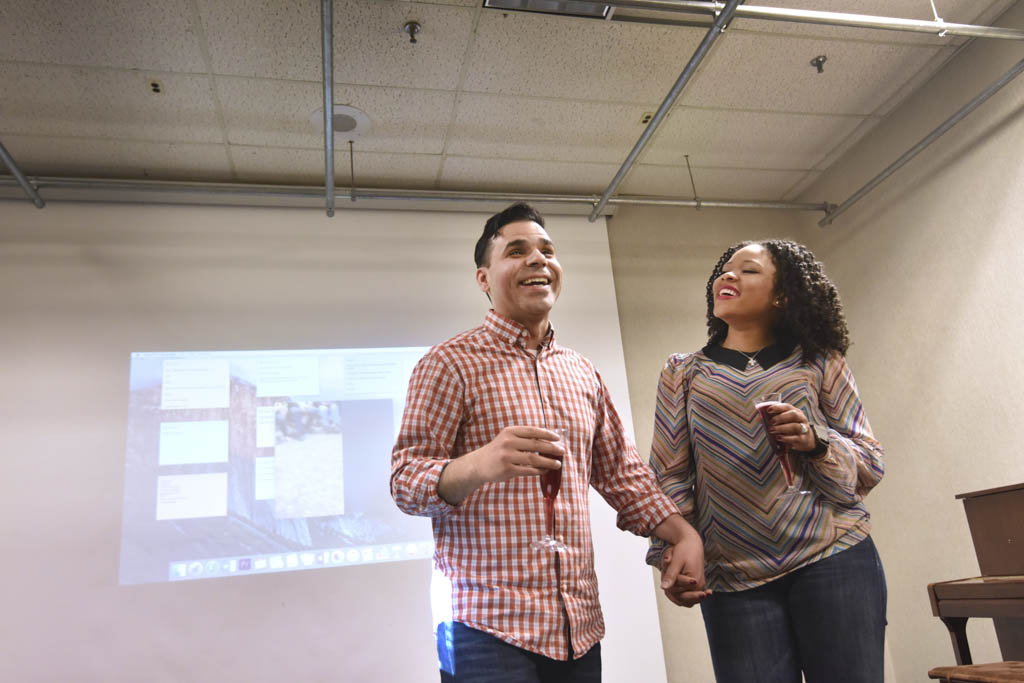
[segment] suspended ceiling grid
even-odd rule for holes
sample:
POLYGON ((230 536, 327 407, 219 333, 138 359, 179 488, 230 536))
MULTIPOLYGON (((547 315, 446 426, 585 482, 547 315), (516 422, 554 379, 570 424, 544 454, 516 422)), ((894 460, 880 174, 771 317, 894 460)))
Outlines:
MULTIPOLYGON (((0 0, 0 139, 27 175, 312 185, 323 183, 323 137, 310 120, 323 104, 319 2, 261 0, 91 0, 83 2, 0 0)), ((357 187, 583 194, 601 194, 623 161, 705 33, 704 27, 608 21, 484 9, 478 0, 334 0, 334 103, 356 106, 372 119, 371 131, 354 142, 357 187), (412 19, 423 25, 414 45, 401 27, 412 19)), ((686 154, 701 198, 791 200, 949 58, 966 39, 895 32, 737 19, 717 44, 622 185, 619 194, 692 196, 686 154), (816 55, 828 56, 822 74, 809 64, 816 55)), ((751 4, 931 20, 929 0, 762 0, 751 4)), ((935 0, 938 13, 946 22, 990 24, 1013 0, 935 0)), ((350 185, 348 144, 339 133, 335 175, 338 186, 350 185)), ((655 19, 702 21, 701 16, 645 13, 655 19)), ((965 83, 960 105, 986 84, 965 83)))

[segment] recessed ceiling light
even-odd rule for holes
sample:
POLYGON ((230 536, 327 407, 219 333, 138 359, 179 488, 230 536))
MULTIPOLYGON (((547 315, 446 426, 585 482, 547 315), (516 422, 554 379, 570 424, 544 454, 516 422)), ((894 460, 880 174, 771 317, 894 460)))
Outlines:
POLYGON ((609 13, 609 6, 601 3, 569 0, 484 0, 484 7, 497 9, 549 13, 592 18, 603 18, 609 13))
MULTIPOLYGON (((364 135, 369 131, 371 124, 369 117, 362 111, 349 105, 333 105, 332 126, 335 136, 341 136, 348 140, 354 140, 364 135)), ((309 119, 318 133, 323 133, 323 108, 315 110, 309 119)))

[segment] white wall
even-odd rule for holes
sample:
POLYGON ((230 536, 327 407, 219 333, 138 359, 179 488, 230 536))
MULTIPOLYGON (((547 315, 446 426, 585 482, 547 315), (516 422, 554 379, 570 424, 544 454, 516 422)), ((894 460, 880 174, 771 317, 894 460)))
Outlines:
MULTIPOLYGON (((472 249, 487 216, 467 214, 341 211, 330 221, 320 211, 53 203, 39 211, 26 202, 0 202, 0 417, 4 435, 0 465, 0 487, 7 512, 2 518, 4 615, 0 623, 0 681, 436 681, 428 590, 429 562, 385 564, 123 587, 117 585, 127 411, 129 352, 163 350, 272 349, 431 345, 481 322, 488 304, 475 285, 472 249)), ((606 230, 579 217, 550 217, 549 226, 566 272, 563 296, 552 317, 561 341, 591 357, 605 377, 627 424, 631 422, 606 230)), ((593 513, 598 570, 609 633, 603 647, 607 680, 665 680, 653 589, 640 559, 646 542, 616 530, 612 511, 596 496, 593 513)))
MULTIPOLYGON (((922 681, 931 667, 955 663, 946 630, 930 610, 926 584, 979 573, 963 509, 955 494, 1024 481, 1024 462, 1016 436, 1024 376, 1019 340, 1024 331, 1024 79, 1020 77, 824 231, 815 226, 820 214, 623 208, 608 224, 633 410, 641 452, 649 450, 656 376, 668 352, 699 349, 706 341, 704 290, 706 278, 723 249, 741 239, 786 235, 809 245, 842 292, 853 344, 848 355, 870 420, 887 453, 887 476, 866 500, 889 583, 887 682, 922 681)), ((805 201, 842 201, 1024 56, 1015 41, 976 41, 857 145, 800 198, 805 201)), ((658 598, 669 682, 701 682, 713 679, 700 613, 678 608, 658 598)), ((972 619, 967 628, 976 662, 1001 659, 990 621, 972 619)), ((1024 3, 1016 3, 998 24, 1024 29, 1024 3)))

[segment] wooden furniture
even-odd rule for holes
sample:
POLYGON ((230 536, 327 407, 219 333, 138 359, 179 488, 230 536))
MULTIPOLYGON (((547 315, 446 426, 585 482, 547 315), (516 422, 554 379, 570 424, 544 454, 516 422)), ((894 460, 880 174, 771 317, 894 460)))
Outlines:
POLYGON ((930 584, 928 588, 933 614, 941 619, 949 631, 957 664, 970 665, 972 661, 966 635, 966 621, 972 617, 993 618, 1003 660, 1024 660, 1024 483, 957 495, 963 502, 982 576, 930 584))
POLYGON ((1024 681, 1024 662, 1011 661, 990 664, 963 666, 936 667, 929 671, 929 678, 951 683, 1007 683, 1024 681))
POLYGON ((1001 620, 1003 628, 996 631, 1002 656, 1007 660, 1024 660, 1024 642, 1020 626, 1024 624, 1024 576, 1013 576, 987 576, 930 584, 928 588, 933 614, 941 619, 949 631, 957 664, 971 664, 972 660, 966 634, 966 621, 972 617, 987 617, 1001 620))

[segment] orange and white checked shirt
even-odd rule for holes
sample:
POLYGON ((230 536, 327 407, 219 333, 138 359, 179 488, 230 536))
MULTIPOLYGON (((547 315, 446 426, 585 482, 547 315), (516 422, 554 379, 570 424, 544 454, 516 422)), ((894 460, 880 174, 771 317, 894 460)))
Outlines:
POLYGON ((391 492, 398 506, 407 514, 431 516, 435 541, 434 563, 452 585, 452 618, 526 650, 559 660, 568 658, 568 636, 575 656, 581 657, 604 636, 604 624, 598 598, 587 494, 591 484, 618 513, 617 526, 644 537, 678 509, 662 492, 626 434, 601 377, 591 363, 581 355, 556 343, 550 330, 536 357, 526 350, 527 331, 523 326, 490 310, 483 325, 435 346, 420 360, 412 374, 401 428, 392 455, 391 492), (505 426, 568 427, 561 488, 555 503, 555 533, 568 547, 557 563, 553 552, 531 550, 530 543, 544 534, 542 496, 538 476, 522 477, 482 486, 454 507, 437 495, 440 473, 448 461, 488 444, 505 426))

